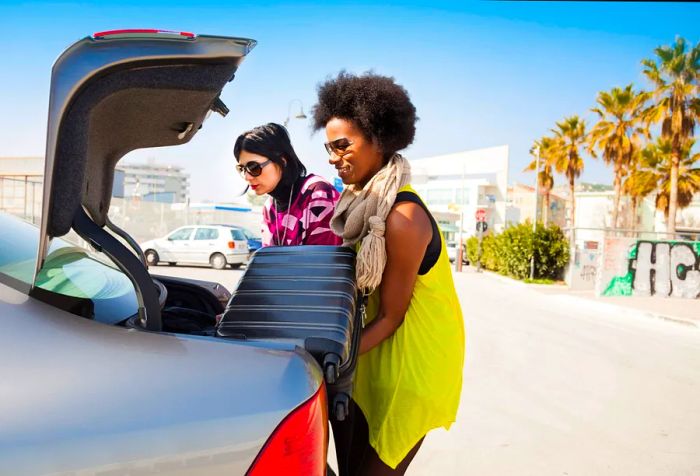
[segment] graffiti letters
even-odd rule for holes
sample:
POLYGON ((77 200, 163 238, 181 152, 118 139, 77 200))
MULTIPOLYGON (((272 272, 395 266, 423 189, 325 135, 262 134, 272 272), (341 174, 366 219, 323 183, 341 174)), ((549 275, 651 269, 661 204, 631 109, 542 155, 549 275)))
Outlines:
POLYGON ((584 265, 583 267, 582 265, 580 276, 582 280, 587 281, 594 281, 596 277, 596 267, 591 265, 584 265))
POLYGON ((634 294, 644 296, 670 296, 688 298, 696 298, 700 296, 700 258, 689 244, 674 242, 637 242, 637 248, 636 259, 630 259, 630 267, 634 274, 633 285, 634 294))

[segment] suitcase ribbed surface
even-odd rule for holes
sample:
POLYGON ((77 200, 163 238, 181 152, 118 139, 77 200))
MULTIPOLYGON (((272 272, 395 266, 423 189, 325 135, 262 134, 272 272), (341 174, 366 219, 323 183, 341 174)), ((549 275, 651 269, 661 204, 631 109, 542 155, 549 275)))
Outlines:
POLYGON ((291 339, 310 353, 321 364, 328 387, 330 414, 339 421, 347 416, 352 390, 352 380, 358 352, 361 327, 361 308, 355 280, 355 252, 348 248, 329 246, 296 246, 292 247, 267 247, 256 251, 229 302, 217 329, 218 335, 222 337, 255 340, 291 339))
POLYGON ((218 328, 218 336, 254 340, 295 339, 323 365, 328 354, 336 354, 339 358, 339 370, 341 374, 349 365, 353 343, 353 334, 357 325, 357 291, 355 283, 355 252, 349 248, 326 246, 296 246, 292 247, 268 247, 258 250, 250 262, 229 302, 218 328))

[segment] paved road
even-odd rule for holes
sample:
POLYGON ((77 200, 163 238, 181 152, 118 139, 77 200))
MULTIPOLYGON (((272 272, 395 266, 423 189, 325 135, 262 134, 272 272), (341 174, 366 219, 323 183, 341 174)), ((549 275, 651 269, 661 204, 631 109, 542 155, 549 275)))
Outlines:
MULTIPOLYGON (((463 307, 467 332, 467 353, 461 406, 457 421, 449 432, 440 429, 430 433, 407 474, 412 475, 700 475, 700 329, 649 318, 616 315, 572 296, 546 294, 483 274, 465 272, 454 276, 463 307)), ((155 272, 216 280, 233 288, 240 275, 239 271, 157 267, 155 272)))

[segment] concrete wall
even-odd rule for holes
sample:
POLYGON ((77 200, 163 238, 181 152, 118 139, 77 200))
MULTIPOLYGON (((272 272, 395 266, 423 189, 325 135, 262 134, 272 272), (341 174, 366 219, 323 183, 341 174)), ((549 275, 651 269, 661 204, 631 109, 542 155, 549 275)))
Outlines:
POLYGON ((598 268, 596 288, 598 295, 609 296, 651 296, 696 299, 700 297, 700 242, 676 241, 651 241, 628 238, 607 238, 604 243, 603 253, 598 268))
POLYGON ((568 269, 566 273, 566 280, 570 289, 575 290, 593 290, 596 285, 596 281, 601 253, 601 246, 599 241, 585 241, 577 244, 571 252, 571 257, 568 269))

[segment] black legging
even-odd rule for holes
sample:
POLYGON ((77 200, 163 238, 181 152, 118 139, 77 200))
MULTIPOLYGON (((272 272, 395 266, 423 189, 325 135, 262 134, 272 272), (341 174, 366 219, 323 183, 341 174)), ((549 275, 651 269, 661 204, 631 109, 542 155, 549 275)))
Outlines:
POLYGON ((413 447, 394 470, 382 461, 369 443, 369 433, 368 424, 361 409, 351 400, 348 417, 343 422, 331 421, 333 431, 339 470, 339 476, 400 476, 404 474, 423 442, 423 438, 413 447))

